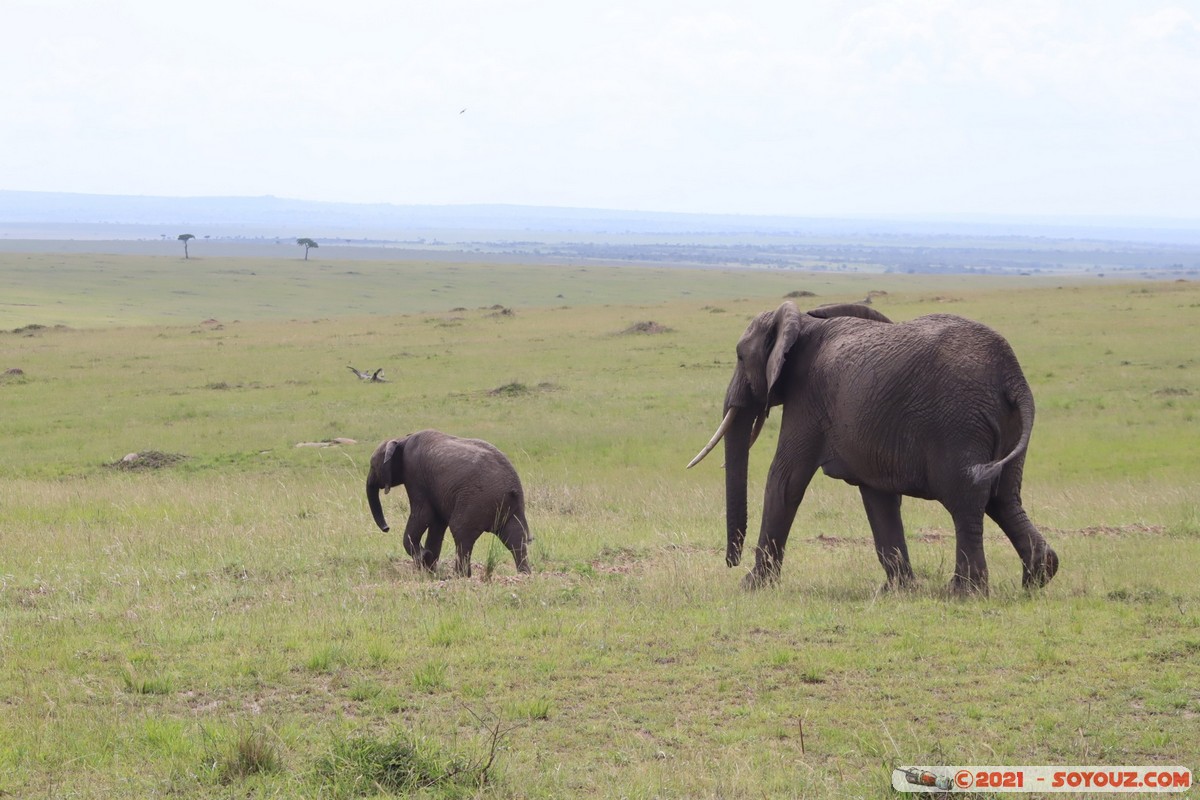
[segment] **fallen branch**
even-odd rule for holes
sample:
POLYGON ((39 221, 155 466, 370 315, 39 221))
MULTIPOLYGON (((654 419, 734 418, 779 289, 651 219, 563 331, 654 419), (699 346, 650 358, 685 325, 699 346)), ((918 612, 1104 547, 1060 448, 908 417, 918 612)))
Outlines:
POLYGON ((359 370, 350 365, 346 366, 361 380, 369 382, 387 382, 387 379, 383 377, 383 368, 376 369, 373 373, 359 370))

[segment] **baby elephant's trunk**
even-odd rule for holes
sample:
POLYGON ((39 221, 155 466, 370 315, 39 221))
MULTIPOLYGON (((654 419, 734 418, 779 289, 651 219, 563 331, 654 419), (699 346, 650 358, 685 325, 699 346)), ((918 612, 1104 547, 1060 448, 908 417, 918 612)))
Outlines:
POLYGON ((516 568, 518 572, 527 574, 531 572, 531 569, 528 558, 528 551, 527 540, 522 538, 513 546, 512 551, 516 568))
POLYGON ((368 504, 375 522, 382 532, 389 532, 389 527, 385 519, 380 499, 380 488, 376 481, 375 481, 373 473, 367 476, 366 487, 366 491, 368 504))
POLYGON ((531 573, 528 557, 528 544, 534 540, 525 517, 523 496, 516 490, 509 492, 500 514, 508 518, 498 527, 497 534, 512 554, 517 571, 521 573, 531 573))

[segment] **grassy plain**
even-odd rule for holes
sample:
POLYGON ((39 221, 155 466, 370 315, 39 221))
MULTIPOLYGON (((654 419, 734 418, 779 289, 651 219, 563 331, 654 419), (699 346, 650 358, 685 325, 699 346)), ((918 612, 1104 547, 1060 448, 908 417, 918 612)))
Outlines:
MULTIPOLYGON (((411 793, 431 797, 887 797, 892 766, 912 764, 1150 764, 1200 767, 1200 596, 1195 573, 1200 560, 1200 287, 1194 284, 644 269, 275 261, 0 255, 0 367, 24 370, 0 379, 0 797, 352 797, 411 793), (819 476, 799 512, 780 587, 748 595, 723 563, 723 483, 718 461, 682 470, 717 425, 736 340, 749 318, 794 289, 816 292, 801 305, 877 296, 874 304, 896 320, 944 310, 986 321, 1010 338, 1034 389, 1039 414, 1026 472, 1025 503, 1063 559, 1061 573, 1043 593, 1022 592, 1016 555, 994 527, 986 535, 994 586, 990 598, 957 602, 942 595, 954 561, 949 518, 931 503, 905 503, 919 589, 885 596, 856 492, 819 476), (533 577, 520 577, 490 536, 477 546, 475 579, 431 579, 412 573, 396 535, 375 530, 362 496, 367 456, 380 439, 427 427, 490 439, 509 454, 524 479, 535 536, 533 577), (109 466, 127 453, 154 451, 188 456, 163 469, 123 470, 109 466), (359 383, 345 366, 386 369, 387 384, 359 383), (317 449, 295 444, 349 436, 359 444, 317 449), (649 319, 669 330, 653 335, 622 332, 649 319)), ((752 498, 761 491, 778 414, 752 457, 752 498)), ((384 503, 395 524, 406 514, 402 492, 384 503)))

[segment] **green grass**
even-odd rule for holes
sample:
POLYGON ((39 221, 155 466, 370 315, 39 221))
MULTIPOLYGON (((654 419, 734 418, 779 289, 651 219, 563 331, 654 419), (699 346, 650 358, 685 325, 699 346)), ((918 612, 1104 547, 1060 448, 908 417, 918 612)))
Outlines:
POLYGON ((483 776, 460 756, 448 756, 438 751, 437 746, 401 730, 384 737, 362 734, 335 739, 328 754, 317 761, 315 768, 315 782, 327 796, 338 798, 373 797, 381 794, 409 796, 423 790, 436 790, 438 796, 467 796, 483 782, 483 776))
MULTIPOLYGON (((1195 350, 1200 290, 1191 282, 1120 285, 678 270, 588 269, 595 297, 576 303, 539 284, 549 268, 462 266, 452 292, 443 266, 391 265, 425 296, 381 279, 368 294, 353 280, 310 273, 311 291, 288 293, 283 265, 198 261, 212 274, 250 268, 272 279, 280 312, 244 313, 251 301, 211 286, 208 309, 148 275, 181 261, 75 257, 70 275, 84 300, 51 302, 57 278, 22 283, 26 307, 0 306, 6 332, 40 320, 70 326, 0 333, 0 370, 20 366, 25 375, 0 377, 0 793, 16 796, 356 797, 365 796, 889 797, 892 764, 1200 764, 1194 729, 1200 710, 1200 595, 1194 574, 1200 559, 1200 364, 1195 350), (787 291, 814 287, 813 305, 884 289, 875 306, 897 319, 946 310, 983 320, 1009 337, 1029 376, 1039 408, 1023 496, 1064 563, 1047 591, 1025 594, 1016 555, 995 527, 986 529, 993 588, 990 598, 957 602, 943 593, 953 565, 953 532, 942 508, 918 500, 904 503, 918 588, 886 595, 856 491, 818 476, 798 514, 780 587, 748 595, 723 563, 723 481, 718 462, 682 469, 715 428, 737 338, 751 314, 775 306, 787 291), (426 427, 489 439, 510 454, 527 488, 534 574, 521 577, 494 536, 479 540, 474 580, 414 573, 397 533, 407 511, 403 491, 384 498, 394 532, 375 529, 362 495, 367 459, 379 440, 426 427), (111 466, 130 452, 184 455, 135 470, 111 466), (131 327, 113 325, 114 286, 131 292, 131 327), (385 368, 388 384, 360 383, 344 367, 385 368), (647 319, 670 333, 622 334, 647 319), (358 444, 297 448, 341 436, 358 444)), ((751 498, 760 497, 778 412, 752 457, 751 498)))
POLYGON ((244 722, 236 731, 223 735, 214 735, 210 732, 203 764, 209 774, 203 776, 210 777, 221 785, 242 783, 255 776, 268 776, 282 771, 284 766, 276 736, 271 731, 244 722))

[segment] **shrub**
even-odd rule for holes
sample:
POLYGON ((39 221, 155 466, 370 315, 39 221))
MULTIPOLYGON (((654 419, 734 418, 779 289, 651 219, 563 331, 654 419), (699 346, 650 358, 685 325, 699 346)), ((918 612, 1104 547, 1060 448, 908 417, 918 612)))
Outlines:
POLYGON ((424 789, 439 788, 451 793, 463 792, 480 781, 461 759, 441 753, 429 742, 401 731, 385 737, 363 734, 336 740, 328 754, 316 763, 316 779, 336 798, 371 796, 382 793, 407 794, 424 789))
POLYGON ((282 768, 282 760, 272 736, 265 730, 252 726, 244 726, 239 729, 235 737, 226 743, 214 742, 206 759, 206 763, 210 764, 217 781, 224 785, 258 774, 278 773, 282 768))

